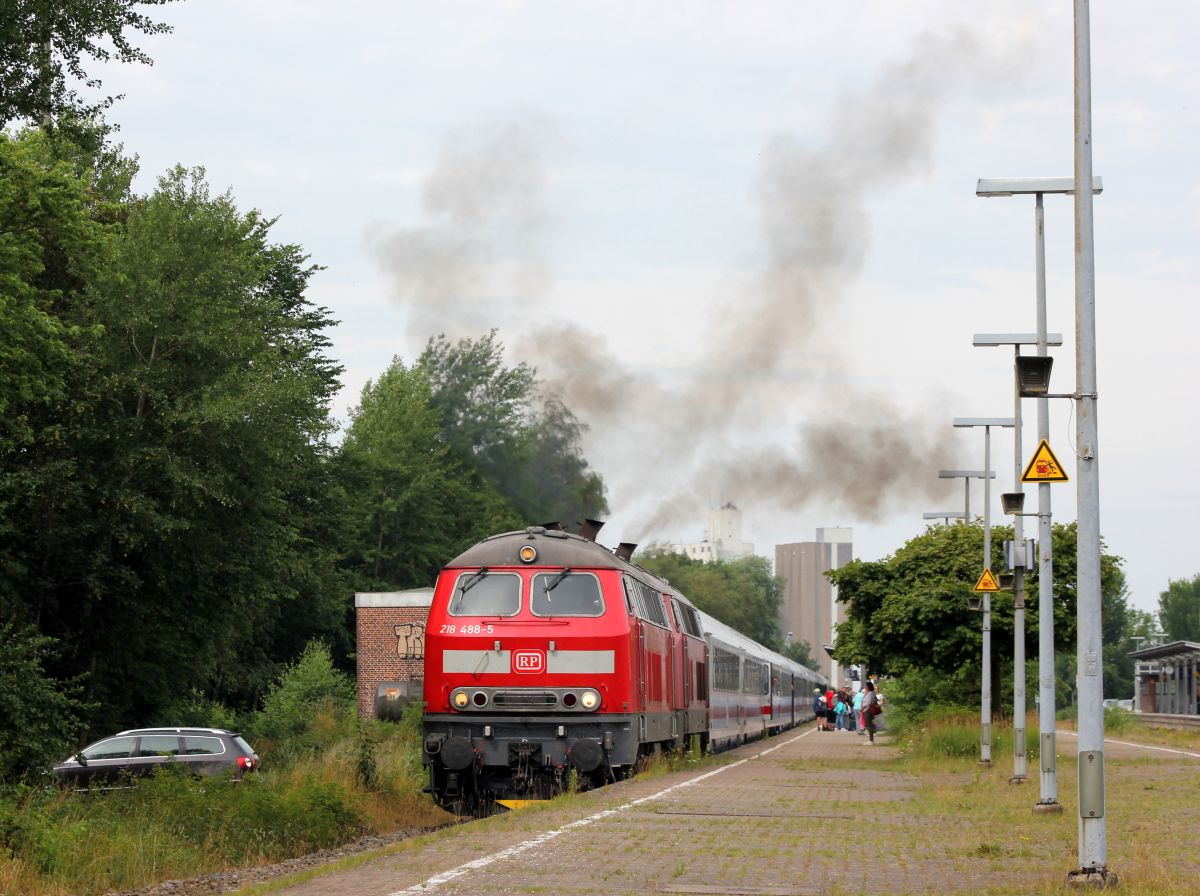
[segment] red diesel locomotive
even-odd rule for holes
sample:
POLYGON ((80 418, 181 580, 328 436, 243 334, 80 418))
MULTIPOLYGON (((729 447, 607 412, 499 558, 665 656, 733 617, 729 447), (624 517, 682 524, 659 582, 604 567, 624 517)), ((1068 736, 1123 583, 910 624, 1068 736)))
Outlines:
POLYGON ((739 743, 811 717, 808 695, 824 678, 740 635, 701 613, 667 582, 628 561, 635 546, 624 543, 613 552, 593 540, 601 524, 589 521, 577 536, 552 525, 487 538, 449 563, 438 577, 426 629, 423 745, 432 796, 441 805, 463 814, 495 802, 547 798, 562 788, 573 769, 581 786, 595 786, 627 776, 641 758, 660 749, 683 747, 694 735, 703 748, 739 743))

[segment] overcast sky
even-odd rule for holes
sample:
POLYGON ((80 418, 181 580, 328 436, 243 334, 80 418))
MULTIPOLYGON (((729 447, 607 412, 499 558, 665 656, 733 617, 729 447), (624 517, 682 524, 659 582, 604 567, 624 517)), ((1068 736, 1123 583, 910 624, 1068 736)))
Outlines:
MULTIPOLYGON (((346 369, 339 418, 396 355, 411 363, 431 334, 478 337, 496 326, 513 359, 530 361, 590 427, 585 453, 609 484, 610 522, 600 541, 699 540, 708 506, 733 500, 744 512, 747 539, 768 557, 777 543, 812 540, 817 526, 853 526, 856 557, 880 559, 923 530, 922 512, 962 508, 962 485, 937 481, 939 467, 983 467, 983 432, 952 429, 954 416, 1012 416, 1011 349, 972 348, 973 333, 1035 330, 1033 198, 977 199, 977 177, 1072 175, 1072 4, 1042 0, 812 3, 344 2, 193 0, 156 11, 176 32, 141 44, 157 62, 105 71, 105 89, 127 95, 111 112, 128 150, 140 155, 144 191, 171 164, 204 165, 215 190, 231 189, 240 206, 279 216, 275 238, 302 245, 325 269, 311 295, 339 320, 333 348, 346 369)), ((1133 605, 1151 610, 1169 581, 1200 573, 1195 528, 1198 288, 1197 65, 1194 43, 1200 12, 1187 3, 1092 4, 1094 167, 1106 190, 1095 202, 1101 527, 1108 549, 1124 558, 1133 605)), ((1046 197, 1049 328, 1067 337, 1056 354, 1054 392, 1075 390, 1072 200, 1046 197)), ((1050 445, 1075 478, 1072 402, 1052 402, 1050 445)), ((1013 438, 1009 430, 993 431, 994 494, 1013 489, 1013 438)), ((1055 520, 1076 518, 1071 482, 1053 487, 1055 520)), ((1022 468, 1036 447, 1035 403, 1026 400, 1022 468)))

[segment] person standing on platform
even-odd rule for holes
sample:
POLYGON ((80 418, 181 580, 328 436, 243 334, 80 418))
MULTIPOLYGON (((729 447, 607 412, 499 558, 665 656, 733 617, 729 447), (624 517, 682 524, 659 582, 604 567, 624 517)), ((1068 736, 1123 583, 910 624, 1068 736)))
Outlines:
POLYGON ((861 705, 862 713, 869 739, 868 744, 874 745, 876 732, 875 713, 879 712, 879 703, 873 682, 869 681, 865 684, 865 690, 861 705))

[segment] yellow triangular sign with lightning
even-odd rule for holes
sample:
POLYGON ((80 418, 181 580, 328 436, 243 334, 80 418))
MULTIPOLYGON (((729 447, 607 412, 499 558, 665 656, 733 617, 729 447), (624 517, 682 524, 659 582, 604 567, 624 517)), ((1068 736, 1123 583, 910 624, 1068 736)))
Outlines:
POLYGON ((999 583, 989 568, 985 568, 978 580, 973 589, 974 592, 996 592, 1000 591, 999 583))
POLYGON ((1025 469, 1020 481, 1026 483, 1057 482, 1068 482, 1068 477, 1052 451, 1047 441, 1042 439, 1032 459, 1025 469))

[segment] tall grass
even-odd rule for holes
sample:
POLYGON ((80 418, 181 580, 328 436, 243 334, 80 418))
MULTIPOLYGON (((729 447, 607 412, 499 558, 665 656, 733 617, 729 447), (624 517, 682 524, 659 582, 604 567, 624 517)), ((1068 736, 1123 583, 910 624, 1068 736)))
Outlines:
POLYGON ((414 707, 400 725, 354 719, 353 694, 332 667, 327 651, 311 647, 272 689, 263 709, 246 720, 245 730, 263 757, 263 770, 240 781, 193 777, 170 767, 125 789, 76 793, 50 784, 12 786, 0 792, 0 892, 8 896, 89 896, 254 864, 273 862, 344 843, 363 834, 436 826, 450 819, 421 792, 424 781, 420 760, 419 707, 414 707))
POLYGON ((394 726, 373 733, 377 775, 369 788, 359 780, 357 737, 341 739, 322 751, 236 782, 165 771, 124 790, 78 794, 55 787, 27 788, 0 797, 0 892, 33 896, 65 894, 97 894, 252 864, 271 862, 343 843, 365 833, 384 833, 403 828, 428 828, 448 818, 422 794, 419 762, 415 763, 411 733, 394 726))

